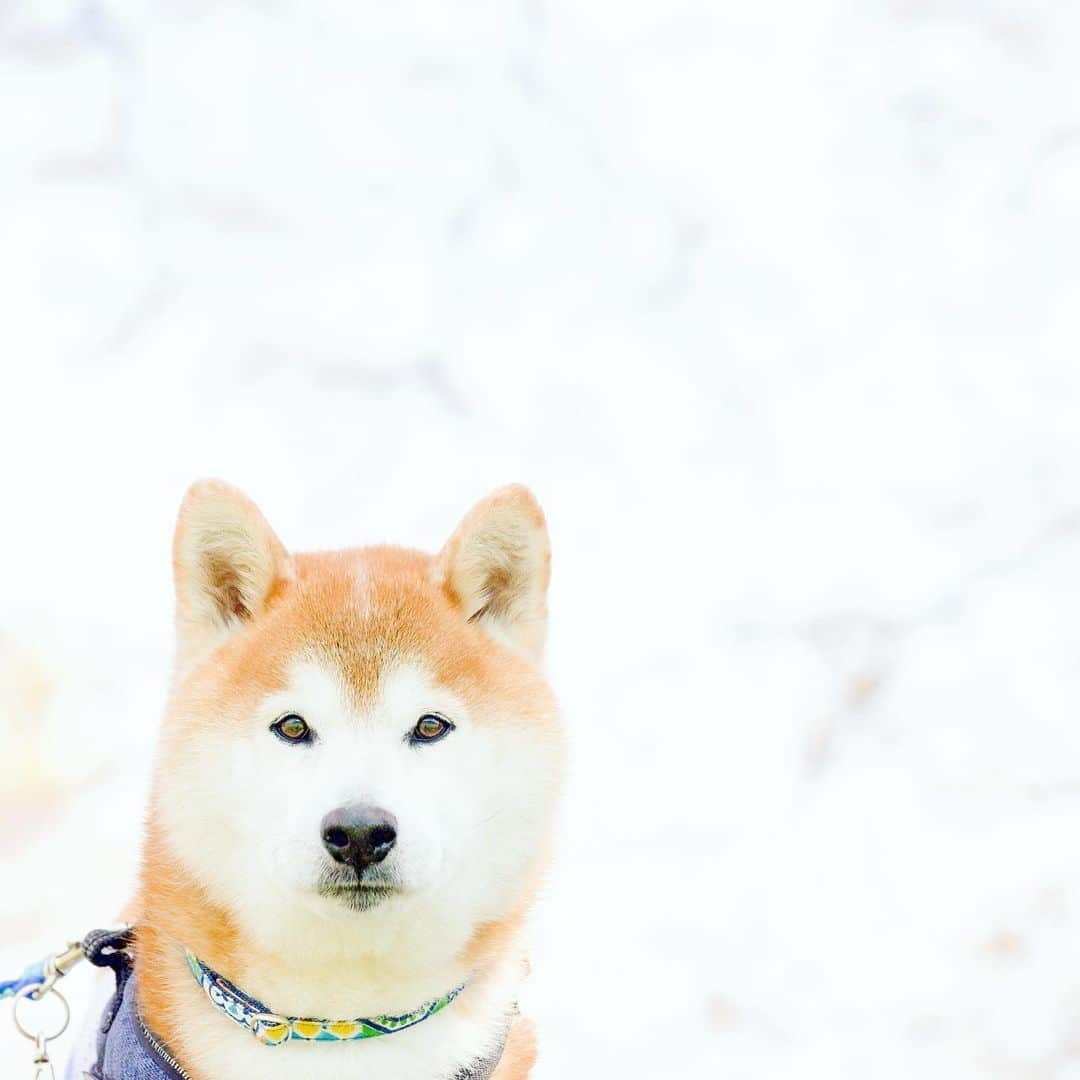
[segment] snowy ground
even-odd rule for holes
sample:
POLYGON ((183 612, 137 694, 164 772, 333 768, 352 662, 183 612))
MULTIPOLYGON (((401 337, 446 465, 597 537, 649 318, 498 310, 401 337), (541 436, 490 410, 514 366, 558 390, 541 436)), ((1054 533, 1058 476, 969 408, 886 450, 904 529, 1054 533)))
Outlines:
MULTIPOLYGON (((575 746, 562 855, 539 925, 529 1006, 545 1033, 539 1078, 1080 1078, 1080 330, 1080 8, 1051 0, 481 2, 12 0, 0 6, 0 335, 4 509, 0 534, 0 969, 7 971, 113 914, 127 890, 170 650, 169 540, 176 503, 191 478, 216 473, 248 489, 295 548, 389 539, 436 547, 472 499, 507 479, 532 484, 549 512, 556 554, 550 662, 575 746)), ((18 1076, 31 1057, 0 1022, 0 1073, 18 1076)))

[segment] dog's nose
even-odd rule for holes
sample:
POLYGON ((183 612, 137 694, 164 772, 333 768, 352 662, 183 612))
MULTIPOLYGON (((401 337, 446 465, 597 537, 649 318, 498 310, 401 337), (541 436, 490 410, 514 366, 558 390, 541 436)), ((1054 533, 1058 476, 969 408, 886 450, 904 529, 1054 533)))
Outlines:
POLYGON ((338 862, 351 865, 360 873, 367 867, 384 860, 395 844, 397 836, 397 823, 394 815, 383 809, 365 804, 350 804, 331 811, 322 819, 321 834, 324 845, 331 856, 338 862))

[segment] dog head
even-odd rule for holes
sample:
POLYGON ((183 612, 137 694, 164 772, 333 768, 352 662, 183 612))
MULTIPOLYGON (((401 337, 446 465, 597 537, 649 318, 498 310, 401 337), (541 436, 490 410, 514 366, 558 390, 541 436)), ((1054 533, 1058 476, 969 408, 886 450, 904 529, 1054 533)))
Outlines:
POLYGON ((315 924, 347 941, 358 927, 368 941, 393 940, 402 925, 420 923, 458 935, 511 913, 542 866, 563 756, 555 702, 538 665, 545 631, 549 552, 544 515, 524 487, 503 488, 471 510, 438 556, 388 546, 305 556, 289 554, 253 503, 228 485, 207 481, 191 488, 181 508, 173 551, 177 600, 177 673, 166 721, 154 797, 154 813, 167 847, 210 898, 250 932, 280 947, 315 924))

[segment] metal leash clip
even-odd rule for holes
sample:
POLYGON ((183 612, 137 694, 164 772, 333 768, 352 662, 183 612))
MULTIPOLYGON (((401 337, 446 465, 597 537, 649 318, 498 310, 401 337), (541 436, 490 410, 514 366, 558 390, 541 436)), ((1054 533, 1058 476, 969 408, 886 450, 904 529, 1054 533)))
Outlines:
POLYGON ((80 942, 69 942, 63 951, 48 957, 43 966, 43 977, 41 981, 22 986, 14 995, 13 1017, 16 1028, 21 1035, 34 1043, 34 1080, 55 1080, 55 1073, 48 1055, 47 1044, 58 1038, 66 1031, 70 1021, 70 1008, 66 999, 56 987, 56 983, 86 957, 80 942), (52 1026, 51 1033, 46 1034, 47 1028, 35 1024, 36 1031, 27 1027, 20 1015, 20 1006, 24 1006, 26 1002, 43 1003, 50 996, 57 999, 63 1011, 52 1026))

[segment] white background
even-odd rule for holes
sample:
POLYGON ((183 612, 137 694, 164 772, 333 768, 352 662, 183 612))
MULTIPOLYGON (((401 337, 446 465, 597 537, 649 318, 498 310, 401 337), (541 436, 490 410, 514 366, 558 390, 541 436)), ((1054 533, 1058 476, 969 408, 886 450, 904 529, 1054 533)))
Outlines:
MULTIPOLYGON (((435 549, 474 499, 509 479, 531 484, 548 510, 555 552, 550 663, 574 749, 560 860, 539 920, 528 1006, 543 1032, 539 1078, 1080 1078, 1080 413, 1077 309, 1080 298, 1080 9, 1065 0, 433 1, 16 0, 0 6, 0 860, 0 965, 5 973, 113 915, 130 888, 149 764, 171 659, 169 544, 175 506, 190 479, 218 474, 249 490, 287 543, 299 549, 389 540, 435 549)), ((0 1020, 2 1074, 29 1075, 30 1050, 0 1020)))

